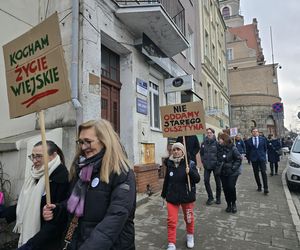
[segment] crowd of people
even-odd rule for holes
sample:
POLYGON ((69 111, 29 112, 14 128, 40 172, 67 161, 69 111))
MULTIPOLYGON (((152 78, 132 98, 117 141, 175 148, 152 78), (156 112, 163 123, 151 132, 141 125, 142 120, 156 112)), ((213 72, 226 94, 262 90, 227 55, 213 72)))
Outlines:
POLYGON ((267 138, 256 128, 251 129, 251 138, 243 137, 239 134, 234 137, 230 137, 228 131, 223 131, 216 136, 213 128, 207 128, 205 137, 203 141, 200 145, 196 135, 192 136, 186 136, 185 142, 181 137, 173 144, 171 154, 166 163, 167 169, 164 181, 163 189, 161 195, 167 202, 167 208, 168 216, 167 220, 168 232, 168 250, 172 250, 176 249, 176 228, 178 217, 178 211, 181 206, 186 224, 186 243, 188 248, 194 248, 194 220, 193 211, 196 198, 196 192, 195 185, 200 181, 199 170, 202 164, 204 171, 204 184, 208 197, 205 205, 221 204, 221 194, 223 189, 224 196, 227 204, 225 211, 228 213, 237 213, 237 195, 236 186, 239 175, 241 175, 243 166, 242 165, 243 159, 247 159, 248 163, 252 165, 254 177, 258 192, 263 192, 266 196, 269 192, 267 172, 267 160, 270 164, 270 176, 278 175, 278 163, 280 159, 282 145, 281 140, 276 138, 271 133, 267 138), (213 173, 216 189, 215 193, 211 187, 210 178, 213 173), (199 164, 196 156, 200 153, 201 164, 199 164), (186 142, 186 152, 183 143, 186 142))
MULTIPOLYGON (((24 182, 16 205, 6 207, 2 206, 0 212, 0 218, 5 218, 8 223, 16 221, 14 232, 20 233, 18 250, 55 250, 59 249, 72 250, 110 249, 135 250, 134 216, 136 207, 136 189, 135 176, 119 137, 108 121, 101 119, 97 121, 93 120, 81 124, 78 129, 77 150, 69 172, 66 166, 62 150, 51 140, 46 141, 47 149, 51 204, 47 203, 45 192, 45 173, 43 149, 43 145, 41 141, 35 144, 29 157, 32 162, 30 173, 24 182)), ((271 134, 267 138, 260 134, 257 128, 252 128, 252 137, 242 139, 241 134, 233 138, 225 131, 216 136, 213 128, 207 128, 204 141, 200 144, 196 135, 183 137, 178 137, 176 142, 171 147, 170 155, 166 161, 166 170, 161 195, 167 205, 167 226, 168 250, 176 250, 176 231, 178 220, 179 209, 182 209, 186 226, 186 243, 188 248, 194 248, 194 209, 196 198, 196 184, 200 182, 199 168, 203 166, 204 170, 204 184, 207 194, 206 205, 221 204, 221 194, 223 190, 225 200, 227 204, 225 211, 229 213, 237 213, 237 195, 236 186, 238 178, 242 171, 242 162, 245 157, 252 166, 258 192, 269 193, 267 170, 267 160, 270 164, 270 176, 278 175, 278 163, 280 159, 282 145, 281 140, 277 139, 271 134), (211 188, 210 180, 213 173, 216 189, 215 193, 211 188)))

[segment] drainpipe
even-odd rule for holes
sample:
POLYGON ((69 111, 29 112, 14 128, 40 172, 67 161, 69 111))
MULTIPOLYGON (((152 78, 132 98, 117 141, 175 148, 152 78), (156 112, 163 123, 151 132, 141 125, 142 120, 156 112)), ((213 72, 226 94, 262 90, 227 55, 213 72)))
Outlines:
POLYGON ((79 79, 78 75, 79 69, 78 63, 79 53, 79 1, 81 0, 72 0, 72 50, 71 71, 71 88, 72 92, 71 93, 72 103, 75 109, 76 113, 76 129, 82 122, 82 106, 78 99, 78 92, 79 79))

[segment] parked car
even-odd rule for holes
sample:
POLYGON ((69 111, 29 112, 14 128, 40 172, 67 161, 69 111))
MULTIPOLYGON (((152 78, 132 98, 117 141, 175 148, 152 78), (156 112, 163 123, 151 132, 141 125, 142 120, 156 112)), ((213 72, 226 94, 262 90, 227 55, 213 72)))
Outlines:
POLYGON ((287 183, 289 187, 289 188, 296 187, 300 187, 300 135, 298 135, 298 136, 295 140, 291 148, 289 157, 287 163, 287 171, 286 173, 287 183))

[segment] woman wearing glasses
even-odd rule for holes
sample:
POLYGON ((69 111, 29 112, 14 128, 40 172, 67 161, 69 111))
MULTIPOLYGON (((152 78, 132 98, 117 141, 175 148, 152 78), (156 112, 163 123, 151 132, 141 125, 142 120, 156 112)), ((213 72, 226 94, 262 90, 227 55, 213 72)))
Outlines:
POLYGON ((71 167, 70 176, 72 189, 71 194, 66 203, 48 205, 44 207, 43 215, 46 220, 55 221, 59 221, 59 217, 55 215, 66 209, 69 215, 69 224, 65 239, 65 245, 63 249, 73 250, 96 249, 106 250, 110 249, 131 250, 135 249, 134 238, 134 218, 136 199, 135 177, 128 160, 117 135, 108 121, 102 119, 98 121, 89 121, 80 125, 77 143, 78 145, 77 152, 71 167))
MULTIPOLYGON (((23 185, 16 205, 6 208, 1 215, 9 223, 17 221, 13 231, 20 234, 19 243, 19 249, 26 250, 57 250, 61 241, 61 237, 63 230, 65 230, 66 221, 62 221, 59 228, 58 228, 50 222, 46 222, 42 217, 42 209, 46 204, 44 168, 43 149, 42 142, 37 142, 32 149, 32 154, 28 156, 33 164, 30 170, 30 172, 23 185)), ((69 185, 68 182, 68 169, 65 167, 64 156, 61 149, 52 141, 46 141, 48 150, 49 161, 48 163, 51 197, 51 202, 55 203, 60 202, 66 199, 69 185)))

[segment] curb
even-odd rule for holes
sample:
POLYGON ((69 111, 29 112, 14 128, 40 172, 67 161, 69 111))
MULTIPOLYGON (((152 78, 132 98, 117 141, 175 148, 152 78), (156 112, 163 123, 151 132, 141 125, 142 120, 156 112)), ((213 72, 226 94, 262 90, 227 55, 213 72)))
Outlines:
POLYGON ((299 217, 298 212, 293 201, 290 191, 287 185, 286 178, 286 176, 287 166, 282 173, 282 174, 281 178, 284 190, 290 212, 291 213, 293 222, 296 228, 296 231, 298 239, 298 243, 300 243, 300 221, 299 217))

